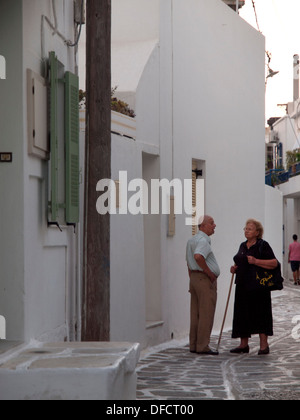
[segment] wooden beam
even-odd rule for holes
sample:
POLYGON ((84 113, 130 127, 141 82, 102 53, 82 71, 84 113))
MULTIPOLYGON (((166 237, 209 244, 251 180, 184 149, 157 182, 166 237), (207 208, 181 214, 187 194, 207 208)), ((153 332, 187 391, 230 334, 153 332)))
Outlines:
POLYGON ((86 104, 86 166, 85 191, 84 257, 82 323, 82 341, 110 341, 110 214, 102 216, 97 213, 96 208, 97 195, 96 186, 99 180, 106 178, 111 179, 111 113, 110 109, 111 81, 111 0, 87 0, 87 16, 86 73, 86 89, 87 93, 86 104))

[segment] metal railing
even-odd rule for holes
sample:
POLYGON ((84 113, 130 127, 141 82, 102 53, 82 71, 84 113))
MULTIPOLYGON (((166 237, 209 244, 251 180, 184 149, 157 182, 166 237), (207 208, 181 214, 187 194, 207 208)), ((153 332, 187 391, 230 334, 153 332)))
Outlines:
POLYGON ((266 172, 265 177, 265 181, 266 185, 273 186, 281 184, 289 181, 290 178, 295 176, 300 175, 300 162, 297 163, 292 165, 288 170, 276 169, 271 169, 267 171, 266 172))

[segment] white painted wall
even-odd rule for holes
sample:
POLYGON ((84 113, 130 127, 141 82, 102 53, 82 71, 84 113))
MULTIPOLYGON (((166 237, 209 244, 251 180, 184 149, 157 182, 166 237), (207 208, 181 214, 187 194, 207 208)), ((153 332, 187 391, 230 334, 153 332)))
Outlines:
POLYGON ((285 198, 284 189, 280 189, 283 193, 283 208, 284 216, 283 214, 284 232, 284 249, 283 268, 283 272, 286 279, 293 279, 293 275, 290 264, 288 261, 289 246, 293 241, 293 235, 296 234, 300 239, 300 187, 298 190, 298 194, 291 198, 285 198))
MULTIPOLYGON (((211 240, 222 271, 219 281, 219 302, 217 310, 215 328, 219 328, 221 322, 230 279, 229 267, 243 237, 243 229, 245 221, 250 215, 264 221, 264 88, 264 38, 223 3, 216 0, 210 2, 193 0, 186 2, 171 2, 173 17, 173 114, 174 176, 181 178, 189 177, 192 158, 205 161, 206 212, 214 217, 217 225, 216 234, 211 240)), ((167 259, 170 271, 176 276, 172 261, 183 255, 184 245, 191 233, 178 218, 178 240, 169 246, 174 249, 167 259)), ((177 283, 181 291, 174 296, 173 307, 186 290, 184 264, 180 271, 176 270, 177 283)), ((189 316, 183 308, 183 313, 177 315, 173 322, 179 328, 183 327, 183 315, 189 316)))
MULTIPOLYGON (((148 60, 135 91, 130 92, 134 96, 137 125, 137 138, 135 143, 113 138, 113 168, 129 168, 131 176, 141 176, 142 151, 159 157, 161 178, 174 179, 191 178, 192 158, 205 162, 205 211, 214 217, 217 225, 216 233, 212 240, 214 250, 220 264, 222 273, 219 280, 219 299, 214 330, 219 330, 223 315, 231 276, 229 271, 233 257, 244 239, 243 228, 247 218, 254 217, 265 223, 264 152, 264 38, 220 0, 165 0, 160 2, 159 43, 148 54, 148 60)), ((121 280, 112 279, 112 284, 116 285, 121 282, 122 292, 126 289, 125 283, 130 277, 131 303, 125 303, 124 295, 117 286, 113 286, 111 322, 113 339, 124 339, 126 335, 144 345, 179 337, 187 334, 189 326, 189 286, 185 258, 185 245, 191 234, 191 227, 185 227, 185 215, 178 215, 176 219, 176 235, 171 238, 167 237, 167 216, 162 216, 160 225, 161 273, 161 323, 147 331, 145 336, 145 282, 144 264, 141 249, 148 239, 143 236, 142 220, 137 216, 125 224, 115 221, 113 226, 119 226, 112 235, 112 247, 115 254, 111 271, 121 280), (127 237, 131 227, 134 238, 127 237), (132 261, 130 255, 136 252, 136 258, 132 261), (123 308, 122 316, 115 308, 123 308), (136 322, 131 320, 134 311, 136 322), (134 329, 138 319, 139 329, 134 329), (126 249, 129 240, 130 250, 126 249)), ((121 23, 124 39, 130 38, 130 44, 145 40, 144 34, 130 21, 135 31, 129 30, 113 13, 113 27, 117 28, 121 23)), ((151 12, 150 1, 144 0, 142 9, 135 12, 135 22, 157 18, 157 10, 151 12)), ((118 69, 113 66, 112 71, 116 85, 118 69)), ((122 8, 129 10, 129 2, 122 0, 122 8)), ((231 325, 231 311, 230 307, 227 326, 231 325)), ((121 2, 113 0, 115 11, 121 2)), ((124 42, 125 51, 129 43, 124 42)))
POLYGON ((160 0, 128 0, 124 1, 120 0, 112 0, 112 12, 113 16, 112 23, 112 40, 113 44, 120 43, 124 44, 134 42, 147 41, 151 39, 157 39, 159 35, 159 24, 160 0))
POLYGON ((279 185, 276 189, 281 193, 283 200, 282 205, 283 211, 283 215, 282 224, 284 228, 283 235, 283 272, 286 279, 293 279, 291 268, 289 262, 288 262, 289 244, 293 242, 292 236, 296 233, 300 238, 300 179, 298 175, 289 179, 289 181, 279 185))
MULTIPOLYGON (((293 242, 292 235, 297 234, 300 238, 300 207, 299 203, 300 193, 300 177, 298 176, 289 178, 288 182, 281 184, 276 187, 277 193, 281 194, 282 198, 282 218, 280 222, 283 230, 282 235, 282 240, 283 244, 282 249, 282 266, 283 274, 286 279, 292 279, 293 277, 289 262, 288 263, 289 244, 293 242)), ((299 120, 298 109, 299 99, 295 103, 289 103, 288 109, 289 113, 275 122, 273 126, 274 130, 278 132, 279 140, 282 144, 283 148, 283 160, 285 168, 286 166, 286 152, 299 148, 299 120)), ((271 212, 274 213, 274 207, 271 212)))
POLYGON ((7 337, 22 337, 24 333, 24 302, 23 298, 24 284, 23 274, 24 270, 24 245, 23 241, 24 221, 23 215, 24 205, 23 176, 24 171, 23 152, 23 102, 22 83, 23 75, 22 60, 22 14, 21 1, 9 2, 1 0, 0 5, 1 12, 0 19, 0 52, 6 58, 7 70, 7 80, 0 80, 1 99, 0 104, 0 138, 1 150, 13 153, 13 164, 0 164, 0 192, 1 196, 0 217, 0 264, 1 268, 0 281, 1 288, 0 297, 0 314, 6 318, 7 337))
POLYGON ((150 55, 158 41, 159 35, 159 14, 160 0, 130 0, 126 1, 118 0, 112 0, 112 81, 112 87, 117 87, 118 97, 128 103, 132 109, 136 107, 135 100, 136 98, 135 93, 150 55))
POLYGON ((286 152, 294 150, 294 149, 297 144, 297 138, 295 134, 296 133, 295 126, 295 120, 291 119, 289 115, 286 115, 279 120, 274 123, 273 128, 275 132, 277 130, 280 141, 283 145, 283 163, 285 168, 286 166, 286 152))
POLYGON ((284 259, 283 248, 283 194, 279 190, 266 185, 265 188, 266 199, 265 200, 265 211, 264 238, 271 246, 274 252, 276 257, 282 265, 284 259))
MULTIPOLYGON (((136 107, 136 140, 112 136, 113 178, 118 179, 119 170, 128 170, 128 179, 150 176, 165 178, 190 178, 192 158, 205 161, 206 211, 215 217, 217 229, 212 241, 222 272, 219 282, 219 299, 215 328, 219 329, 230 279, 229 268, 243 236, 243 229, 246 218, 254 216, 265 222, 264 158, 264 38, 219 0, 113 0, 113 41, 124 60, 123 67, 128 70, 129 87, 136 107), (134 43, 144 53, 136 55, 122 54, 121 37, 124 41, 123 50, 135 52, 134 43)), ((58 340, 70 335, 76 314, 76 261, 80 260, 76 252, 76 238, 71 228, 64 228, 62 233, 45 225, 47 169, 45 163, 27 155, 26 68, 42 73, 41 40, 41 15, 46 15, 53 19, 50 0, 17 0, 10 2, 0 0, 0 52, 7 60, 7 80, 1 80, 0 122, 1 150, 13 152, 13 164, 0 165, 0 190, 3 201, 0 208, 0 289, 0 314, 6 318, 7 339, 40 338, 58 340)), ((167 216, 161 216, 158 229, 157 221, 145 220, 143 215, 112 216, 111 289, 111 340, 140 341, 143 346, 186 335, 189 325, 189 298, 184 246, 191 234, 191 228, 185 226, 185 215, 177 216, 175 237, 167 237, 167 216), (149 291, 151 276, 144 268, 153 260, 144 253, 154 241, 160 248, 160 279, 155 266, 155 288, 149 291), (146 312, 153 310, 156 323, 146 330, 146 312), (161 311, 148 307, 155 294, 155 290, 161 303, 161 311), (150 226, 156 226, 151 236, 150 226), (145 235, 145 224, 150 232, 145 235)), ((63 42, 45 28, 44 52, 55 49, 66 70, 75 70, 73 50, 67 49, 63 42)), ((59 29, 72 39, 73 0, 57 2, 59 29)), ((118 85, 118 73, 123 66, 113 64, 113 79, 118 85)))
MULTIPOLYGON (((114 341, 126 340, 131 341, 142 341, 145 333, 145 285, 144 281, 143 216, 127 214, 125 215, 116 215, 111 217, 111 340, 114 341)), ((112 137, 112 179, 119 180, 119 171, 127 171, 128 175, 128 183, 133 179, 142 177, 142 169, 141 152, 133 140, 114 135, 112 137)))
MULTIPOLYGON (((38 337, 44 340, 55 339, 74 338, 74 325, 76 314, 76 305, 75 300, 77 259, 76 238, 72 227, 64 227, 62 233, 56 228, 48 228, 45 218, 46 210, 45 203, 47 187, 47 167, 44 162, 28 155, 25 147, 24 156, 25 170, 24 174, 25 202, 24 213, 25 227, 24 231, 25 249, 25 292, 26 298, 25 305, 25 331, 27 337, 38 337)), ((24 23, 23 38, 24 59, 23 64, 23 75, 28 67, 38 73, 41 68, 41 15, 49 16, 50 21, 55 22, 50 1, 25 0, 23 10, 23 19, 24 23)), ((75 61, 74 48, 68 48, 60 38, 53 36, 52 31, 46 23, 44 23, 44 53, 47 59, 49 51, 55 51, 59 60, 65 67, 64 71, 70 71, 75 72, 75 61)), ((69 40, 74 40, 74 22, 73 18, 74 4, 72 0, 56 1, 56 10, 59 31, 69 40)), ((25 145, 27 129, 25 113, 24 123, 25 133, 25 145)), ((24 102, 24 113, 26 110, 26 102, 24 102)), ((24 88, 27 81, 23 78, 24 88)), ((23 94, 26 99, 26 87, 23 94)), ((58 140, 63 142, 63 137, 58 140)))
MULTIPOLYGON (((32 338, 58 340, 70 337, 75 309, 74 289, 76 284, 76 237, 71 228, 64 228, 62 233, 56 228, 47 228, 47 187, 48 171, 46 162, 28 155, 27 138, 27 85, 26 72, 28 68, 43 76, 44 72, 43 60, 48 58, 49 51, 56 51, 58 58, 65 66, 65 70, 75 71, 74 49, 67 48, 62 40, 56 36, 44 21, 43 38, 41 29, 42 15, 46 16, 54 23, 52 2, 47 0, 18 0, 11 2, 0 0, 0 50, 7 60, 7 80, 1 81, 0 122, 1 150, 13 152, 13 164, 0 165, 0 191, 2 196, 0 226, 0 264, 1 268, 0 289, 0 314, 6 318, 6 337, 11 340, 28 340, 32 338)), ((73 0, 55 1, 59 31, 63 33, 67 39, 74 39, 73 8, 73 0)))

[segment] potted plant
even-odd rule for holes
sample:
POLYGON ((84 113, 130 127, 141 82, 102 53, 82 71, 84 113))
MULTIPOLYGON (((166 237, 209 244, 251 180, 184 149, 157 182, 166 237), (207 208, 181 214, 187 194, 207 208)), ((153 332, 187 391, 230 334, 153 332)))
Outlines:
POLYGON ((291 168, 292 173, 296 173, 296 165, 299 161, 300 163, 300 149, 294 149, 296 150, 286 152, 286 164, 287 170, 291 170, 289 169, 291 168))

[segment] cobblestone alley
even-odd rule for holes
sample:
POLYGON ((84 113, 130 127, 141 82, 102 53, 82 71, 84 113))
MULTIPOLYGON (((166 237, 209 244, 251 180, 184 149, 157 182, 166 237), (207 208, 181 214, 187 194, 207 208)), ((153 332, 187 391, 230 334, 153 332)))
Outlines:
MULTIPOLYGON (((259 343, 258 336, 254 336, 250 341, 250 353, 246 355, 233 355, 228 351, 237 345, 238 341, 231 339, 230 332, 225 332, 221 343, 219 356, 202 356, 190 353, 187 345, 188 341, 182 342, 171 342, 166 345, 153 348, 143 352, 138 368, 138 379, 137 400, 286 400, 300 400, 300 339, 296 337, 300 332, 300 286, 293 286, 291 282, 286 281, 284 291, 273 293, 274 336, 269 339, 270 354, 266 356, 258 356, 259 343)), ((212 349, 216 348, 218 337, 213 335, 211 345, 212 349)))

